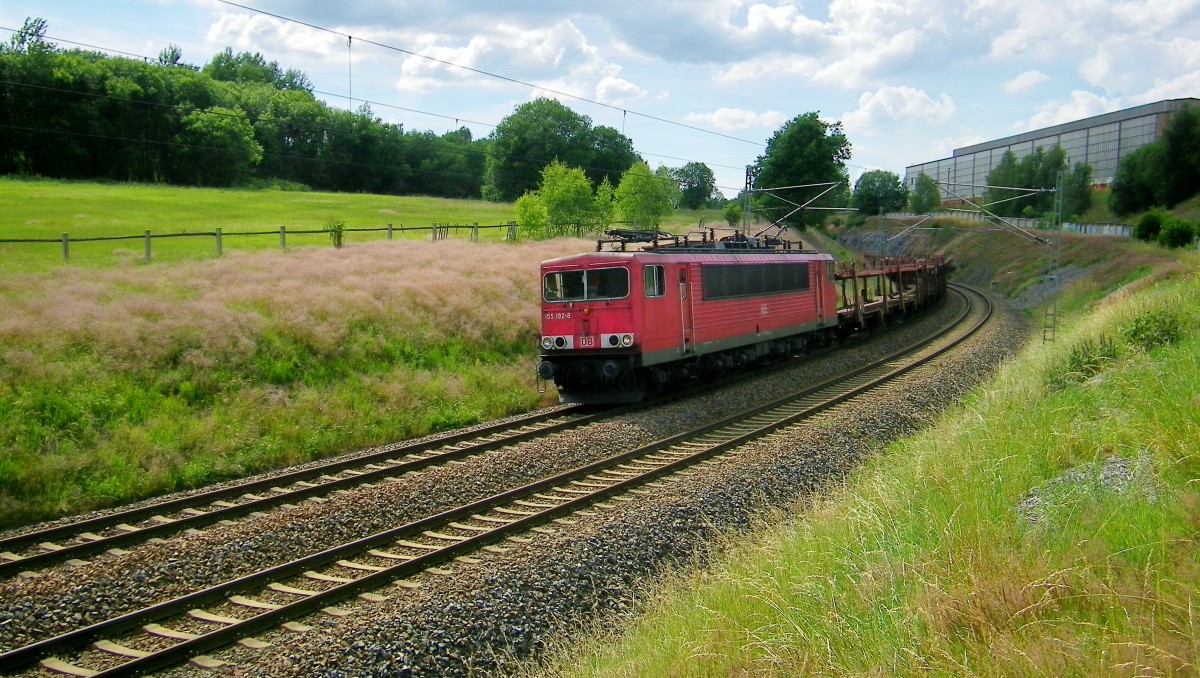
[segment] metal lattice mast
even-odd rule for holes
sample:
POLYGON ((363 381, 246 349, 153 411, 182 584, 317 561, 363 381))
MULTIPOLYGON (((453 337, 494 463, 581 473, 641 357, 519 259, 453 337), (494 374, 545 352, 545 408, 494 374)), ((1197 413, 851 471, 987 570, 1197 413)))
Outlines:
MULTIPOLYGON (((1043 320, 1043 342, 1050 342, 1055 340, 1057 313, 1057 299, 1060 286, 1059 271, 1061 263, 1060 256, 1061 235, 1057 235, 1045 250, 1047 263, 1046 276, 1048 287, 1047 293, 1049 297, 1045 308, 1043 320)), ((1062 230, 1065 194, 1064 187, 1065 173, 1060 171, 1057 178, 1057 184, 1054 199, 1054 208, 1052 216, 1052 228, 1060 234, 1062 230)))

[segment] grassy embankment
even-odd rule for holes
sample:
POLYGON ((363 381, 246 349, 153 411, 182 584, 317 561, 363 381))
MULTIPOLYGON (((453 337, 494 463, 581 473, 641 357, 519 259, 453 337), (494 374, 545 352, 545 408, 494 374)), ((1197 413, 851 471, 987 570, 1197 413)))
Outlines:
MULTIPOLYGON (((786 525, 764 528, 749 544, 737 542, 710 568, 678 577, 625 635, 593 641, 556 667, 564 675, 730 676, 735 675, 936 675, 999 676, 1195 675, 1200 669, 1200 543, 1200 359, 1200 256, 1112 240, 1063 238, 1063 263, 1083 272, 1065 285, 1058 307, 1075 311, 1060 320, 1055 343, 1032 342, 997 377, 919 436, 891 445, 839 488, 799 504, 786 525)), ((984 283, 1017 295, 1031 288, 1038 267, 1020 272, 1033 251, 1009 235, 952 234, 924 234, 984 283)))
MULTIPOLYGON (((144 265, 139 241, 80 243, 72 247, 71 265, 63 265, 57 244, 0 245, 7 267, 0 279, 0 528, 92 509, 531 409, 554 395, 538 393, 533 373, 539 310, 538 262, 593 249, 591 240, 471 244, 463 237, 433 244, 425 234, 387 243, 381 234, 351 234, 340 251, 324 236, 289 236, 287 251, 279 251, 277 237, 227 239, 222 258, 216 258, 211 238, 156 240, 153 263, 144 265)), ((226 233, 271 228, 320 228, 332 217, 354 226, 412 223, 502 223, 513 217, 511 204, 362 195, 187 189, 153 186, 0 180, 0 233, 5 237, 56 237, 65 230, 75 237, 210 230, 219 224, 226 233)), ((698 223, 701 213, 680 213, 675 227, 698 223)))

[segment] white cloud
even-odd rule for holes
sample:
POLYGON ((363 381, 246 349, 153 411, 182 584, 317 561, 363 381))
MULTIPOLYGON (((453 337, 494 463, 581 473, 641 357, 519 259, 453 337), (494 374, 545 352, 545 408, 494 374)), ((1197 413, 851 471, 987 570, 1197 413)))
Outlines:
MULTIPOLYGON (((438 77, 442 72, 459 79, 478 77, 472 71, 448 65, 454 64, 468 68, 476 68, 481 61, 481 57, 491 51, 492 47, 488 39, 482 36, 473 36, 465 46, 453 47, 431 44, 421 51, 422 56, 407 56, 401 64, 399 80, 395 83, 398 90, 410 92, 423 92, 449 83, 438 77)), ((440 38, 432 36, 425 38, 427 42, 436 43, 440 38)))
POLYGON ((1086 118, 1120 109, 1125 104, 1119 99, 1111 99, 1087 91, 1073 90, 1067 102, 1050 102, 1039 107, 1034 115, 1028 120, 1015 123, 1012 128, 1017 132, 1029 131, 1086 118))
POLYGON ((1156 79, 1150 88, 1130 98, 1130 103, 1135 104, 1150 103, 1167 99, 1196 97, 1200 90, 1200 70, 1194 70, 1176 78, 1166 79, 1156 79))
POLYGON ((875 92, 865 92, 860 96, 857 109, 843 116, 842 121, 848 131, 869 134, 878 133, 876 127, 883 119, 907 123, 920 122, 936 124, 943 123, 954 115, 957 109, 952 99, 948 94, 942 93, 936 101, 922 90, 904 86, 886 86, 875 92))
POLYGON ((645 99, 647 94, 645 90, 625 79, 613 76, 605 76, 596 84, 596 100, 607 104, 619 106, 626 106, 645 99))
POLYGON ((1036 70, 1027 70, 1002 85, 1003 91, 1010 94, 1014 94, 1027 91, 1040 84, 1049 80, 1048 76, 1040 71, 1036 70))
POLYGON ((238 51, 260 52, 265 50, 341 59, 347 59, 346 43, 344 38, 299 24, 257 14, 234 13, 222 15, 208 30, 206 38, 209 43, 232 46, 238 51))
POLYGON ((789 118, 781 112, 770 110, 761 113, 735 108, 722 107, 710 113, 697 113, 691 112, 684 116, 684 120, 691 124, 701 125, 728 132, 757 128, 776 129, 789 118))
POLYGON ((931 154, 925 161, 950 157, 955 149, 964 147, 984 142, 989 140, 989 138, 976 134, 970 134, 957 137, 944 137, 934 140, 930 147, 931 154))

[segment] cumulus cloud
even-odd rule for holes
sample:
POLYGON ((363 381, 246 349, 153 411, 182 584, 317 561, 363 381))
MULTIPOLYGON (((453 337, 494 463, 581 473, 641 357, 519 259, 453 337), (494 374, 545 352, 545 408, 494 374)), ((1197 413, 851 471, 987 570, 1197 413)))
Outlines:
POLYGON ((1048 76, 1040 71, 1036 70, 1027 70, 1002 85, 1003 91, 1010 94, 1014 94, 1027 91, 1040 84, 1049 80, 1048 76))
POLYGON ((1038 108, 1036 113, 1026 121, 1020 121, 1013 125, 1014 132, 1022 132, 1042 128, 1073 121, 1117 110, 1123 107, 1123 102, 1118 99, 1110 99, 1088 91, 1074 90, 1066 102, 1050 102, 1038 108))
POLYGON ((346 60, 346 40, 329 32, 259 14, 231 13, 221 15, 209 28, 206 39, 210 43, 233 46, 238 51, 268 51, 318 56, 346 60))
POLYGON ((950 119, 956 113, 956 105, 948 94, 942 93, 936 101, 922 90, 904 86, 886 86, 874 92, 865 92, 860 96, 857 109, 844 115, 842 120, 847 130, 869 134, 877 133, 876 127, 883 119, 906 123, 920 122, 938 124, 950 119))
POLYGON ((645 99, 647 95, 646 91, 633 83, 620 77, 610 76, 604 76, 596 86, 596 100, 610 105, 625 106, 645 99))
POLYGON ((779 111, 769 110, 761 113, 735 108, 723 107, 709 113, 689 113, 684 117, 685 121, 691 124, 700 125, 727 132, 758 128, 775 129, 787 121, 788 117, 779 111))

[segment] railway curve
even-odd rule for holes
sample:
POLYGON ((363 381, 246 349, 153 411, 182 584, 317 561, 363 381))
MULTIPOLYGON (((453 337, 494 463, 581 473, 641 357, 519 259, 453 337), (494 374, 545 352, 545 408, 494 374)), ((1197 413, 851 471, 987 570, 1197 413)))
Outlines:
MULTIPOLYGON (((485 508, 482 504, 477 503, 461 509, 449 516, 445 515, 435 516, 428 520, 432 522, 420 521, 401 530, 408 530, 407 536, 426 535, 431 532, 436 535, 433 539, 441 539, 445 541, 453 541, 454 548, 442 557, 462 557, 457 549, 462 548, 462 544, 468 542, 466 538, 446 539, 446 531, 459 530, 469 533, 473 531, 470 527, 460 527, 464 523, 458 522, 467 519, 485 508), (450 530, 446 530, 445 524, 450 524, 450 530), (440 531, 437 521, 442 520, 440 531)), ((520 488, 513 492, 522 493, 533 493, 524 495, 526 499, 517 499, 516 501, 539 504, 546 502, 546 492, 558 491, 550 489, 556 486, 560 486, 564 483, 578 483, 580 478, 586 478, 598 472, 596 468, 589 466, 583 466, 569 472, 574 478, 567 478, 561 475, 544 480, 537 484, 520 488), (530 502, 528 497, 540 493, 535 502, 530 502)), ((295 607, 291 613, 274 612, 282 608, 278 607, 279 603, 270 603, 259 609, 271 608, 266 612, 258 615, 254 618, 260 620, 253 625, 255 629, 247 631, 249 626, 236 631, 225 632, 225 636, 232 638, 237 635, 244 635, 263 630, 257 625, 264 623, 273 617, 285 618, 290 614, 301 614, 296 611, 305 606, 295 607)), ((198 642, 184 650, 182 654, 193 654, 200 651, 207 651, 212 648, 228 642, 228 639, 213 640, 213 638, 223 638, 219 636, 213 636, 209 640, 202 643, 198 642)), ((162 614, 161 610, 148 613, 139 613, 147 616, 124 621, 126 629, 131 625, 145 627, 154 625, 149 619, 156 619, 162 614)), ((417 567, 421 572, 436 566, 435 559, 414 555, 404 557, 406 563, 416 562, 416 566, 410 565, 408 567, 417 567)), ((149 667, 153 662, 143 657, 134 657, 131 661, 122 665, 129 667, 117 671, 141 671, 143 667, 149 667)), ((304 574, 304 572, 312 572, 306 568, 318 566, 313 560, 306 560, 296 564, 289 564, 290 574, 304 574)), ((350 594, 363 592, 363 590, 374 588, 379 585, 373 580, 363 578, 359 583, 351 586, 347 589, 350 594)), ((311 594, 303 596, 310 600, 306 605, 310 607, 317 604, 317 607, 304 611, 309 612, 319 607, 326 602, 325 598, 330 598, 340 596, 345 597, 348 593, 344 592, 323 598, 311 594)), ((120 655, 120 648, 125 647, 119 642, 108 640, 104 640, 96 650, 111 653, 114 649, 120 655)), ((276 592, 291 595, 304 595, 294 593, 298 590, 306 590, 294 585, 277 582, 272 582, 277 585, 276 592)), ((243 584, 233 584, 220 591, 204 593, 204 596, 211 597, 215 595, 228 598, 233 590, 245 588, 243 584)), ((732 425, 739 428, 744 427, 745 420, 752 416, 759 416, 755 414, 743 414, 733 418, 737 421, 726 421, 725 425, 732 425)), ((554 517, 544 517, 535 519, 530 515, 519 519, 531 522, 545 523, 552 520, 563 520, 562 516, 554 517)), ((494 543, 497 539, 512 538, 521 539, 509 534, 492 535, 488 537, 477 540, 494 543)), ((563 510, 573 511, 578 509, 578 503, 582 501, 582 497, 574 497, 568 502, 563 503, 569 507, 563 510)), ((396 534, 390 534, 367 546, 378 546, 389 540, 395 541, 396 534)), ((864 367, 856 372, 865 373, 871 369, 879 369, 881 363, 886 361, 876 360, 874 364, 864 367)), ((345 576, 333 575, 325 575, 326 579, 319 577, 314 578, 321 581, 331 582, 335 579, 345 579, 345 576)), ((25 651, 29 656, 44 654, 49 648, 39 648, 25 651)), ((527 509, 532 507, 523 508, 509 508, 510 515, 518 515, 524 513, 528 513, 527 509)), ((670 466, 682 464, 679 458, 660 464, 659 468, 666 468, 670 466)), ((400 538, 408 543, 407 548, 416 548, 418 553, 424 548, 428 549, 429 544, 424 547, 410 545, 417 543, 408 539, 400 538)), ((380 564, 365 566, 364 571, 380 573, 380 564)), ((645 454, 645 450, 640 449, 625 453, 622 457, 630 455, 645 454)), ((628 478, 621 480, 621 474, 627 472, 617 472, 618 483, 634 482, 628 478)), ((482 501, 490 505, 500 501, 495 496, 482 501)), ((16 661, 19 657, 10 653, 0 658, 16 661)), ((837 396, 837 400, 844 400, 852 396, 850 393, 837 396)), ((200 603, 201 596, 192 601, 186 601, 183 605, 188 606, 193 602, 200 603)), ((667 457, 680 457, 680 452, 666 453, 667 457)), ((228 620, 234 617, 210 613, 214 617, 223 617, 228 620)), ((621 463, 629 462, 632 457, 616 461, 615 463, 621 463)), ((699 459, 691 459, 685 463, 692 465, 699 459)), ((505 522, 505 530, 510 525, 518 521, 505 522)), ((762 436, 762 431, 755 431, 753 436, 762 436)), ((661 456, 665 453, 656 451, 651 453, 661 456)), ((224 628, 231 628, 234 624, 226 623, 224 628)), ((481 530, 480 526, 474 525, 474 531, 481 530)), ((492 518, 499 522, 503 522, 504 518, 492 518)), ((399 575, 391 574, 391 577, 403 577, 403 574, 399 575)), ((614 463, 614 459, 608 459, 606 463, 614 463)), ((388 556, 374 556, 386 560, 388 556)), ((606 492, 612 492, 611 488, 602 490, 606 492)), ((186 645, 191 640, 185 640, 182 645, 186 645)), ((687 444, 693 445, 698 444, 693 441, 687 444)), ((683 454, 684 457, 689 457, 694 455, 683 454)), ((339 559, 335 559, 331 562, 338 563, 339 559)), ((94 634, 86 639, 91 641, 94 634)), ((646 478, 637 482, 647 482, 646 478)), ((784 424, 773 424, 777 427, 784 424)), ((738 444, 746 442, 742 439, 738 444)), ((348 585, 352 582, 342 582, 348 585)), ((714 454, 717 452, 710 452, 707 454, 714 454)), ((585 482, 584 485, 593 484, 585 482)), ((346 565, 340 565, 343 569, 346 565)), ((74 640, 79 641, 79 637, 74 640)))

